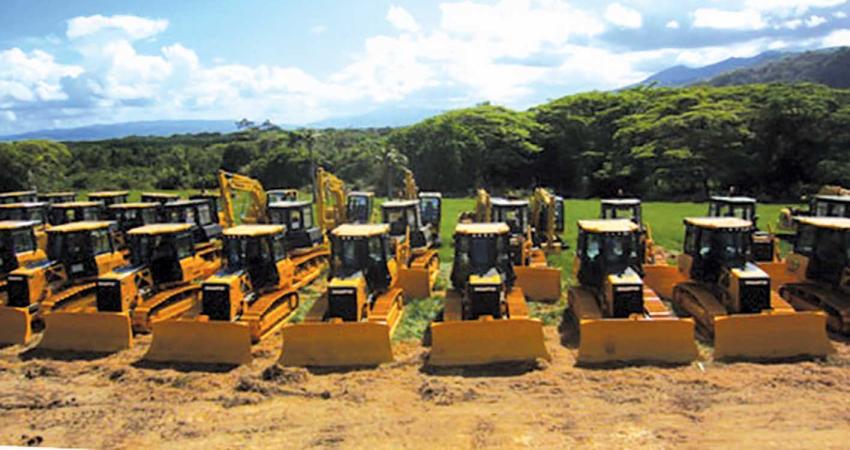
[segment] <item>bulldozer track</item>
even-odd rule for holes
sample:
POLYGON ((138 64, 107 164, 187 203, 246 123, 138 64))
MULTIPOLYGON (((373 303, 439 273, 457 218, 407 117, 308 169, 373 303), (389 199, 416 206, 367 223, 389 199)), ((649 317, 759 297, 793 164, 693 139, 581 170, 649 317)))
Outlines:
POLYGON ((714 334, 714 323, 715 317, 728 314, 726 310, 710 291, 695 283, 686 282, 678 285, 674 288, 673 299, 673 303, 685 310, 688 314, 696 319, 696 327, 698 333, 707 338, 713 338, 714 334))
MULTIPOLYGON (((56 294, 49 297, 40 304, 39 309, 39 314, 42 315, 58 309, 66 309, 74 307, 74 303, 84 300, 85 297, 91 294, 96 287, 96 283, 91 282, 63 289, 56 294)), ((88 300, 94 300, 92 298, 88 300)))
POLYGON ((304 254, 293 257, 292 261, 295 267, 295 272, 293 278, 293 284, 292 288, 296 290, 308 285, 320 276, 326 265, 330 254, 329 250, 323 246, 304 254))
POLYGON ((780 296, 792 304, 795 309, 805 311, 822 310, 828 313, 827 326, 831 331, 843 334, 850 334, 850 296, 832 289, 827 289, 806 283, 787 284, 780 288, 780 296))
POLYGON ((150 333, 154 323, 178 317, 194 307, 196 294, 200 292, 201 285, 191 284, 172 288, 159 292, 152 297, 143 301, 134 308, 132 316, 133 331, 137 333, 150 333))
POLYGON ((277 331, 290 319, 300 303, 300 297, 295 289, 284 289, 263 294, 250 304, 247 310, 238 320, 247 323, 251 331, 252 343, 258 343, 269 335, 277 331))

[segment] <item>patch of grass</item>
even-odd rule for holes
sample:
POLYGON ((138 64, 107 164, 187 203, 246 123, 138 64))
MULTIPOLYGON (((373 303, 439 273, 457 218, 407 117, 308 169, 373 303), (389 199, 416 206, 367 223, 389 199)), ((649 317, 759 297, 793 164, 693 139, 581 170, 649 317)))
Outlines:
POLYGON ((443 302, 442 298, 435 296, 430 297, 430 298, 410 301, 405 304, 404 313, 393 337, 395 341, 406 340, 421 340, 429 325, 437 316, 437 315, 443 307, 443 302))

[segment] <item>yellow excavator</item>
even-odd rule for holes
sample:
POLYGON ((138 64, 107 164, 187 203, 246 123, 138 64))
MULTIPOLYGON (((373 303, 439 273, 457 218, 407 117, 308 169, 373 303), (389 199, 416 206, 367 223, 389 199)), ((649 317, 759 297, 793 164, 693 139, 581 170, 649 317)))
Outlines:
POLYGON ((250 197, 247 205, 247 209, 241 218, 241 222, 247 224, 258 224, 268 222, 268 210, 269 198, 260 181, 243 175, 219 170, 218 177, 223 205, 221 209, 225 229, 237 225, 237 219, 235 215, 234 192, 244 192, 250 197))
POLYGON ((23 203, 33 203, 37 202, 37 192, 33 190, 34 191, 24 191, 4 192, 0 193, 0 204, 23 203))
POLYGON ((281 225, 262 225, 241 225, 226 229, 224 233, 224 267, 203 283, 201 290, 200 310, 197 315, 158 322, 153 325, 153 340, 145 359, 162 362, 182 362, 212 364, 244 364, 252 361, 251 346, 280 329, 299 305, 298 289, 315 280, 322 273, 318 267, 297 267, 289 257, 285 242, 285 227, 281 225))
POLYGON ((373 223, 374 207, 374 196, 373 192, 353 191, 348 191, 344 182, 333 174, 319 167, 316 173, 316 203, 319 216, 319 225, 326 230, 332 230, 338 226, 346 223, 359 224, 373 223))
POLYGON ((326 293, 311 307, 303 322, 282 327, 283 347, 279 362, 286 366, 363 366, 376 365, 393 360, 391 338, 402 316, 404 303, 404 291, 399 285, 399 262, 409 259, 409 238, 393 244, 388 224, 343 224, 331 231, 331 270, 326 293))
POLYGON ((832 331, 846 335, 850 333, 850 218, 838 217, 797 217, 797 235, 792 253, 786 257, 784 273, 780 273, 777 277, 782 284, 779 290, 781 296, 799 311, 823 310, 828 314, 827 325, 832 331))
POLYGON ((129 195, 129 191, 98 191, 96 192, 92 192, 87 195, 89 201, 100 202, 104 204, 104 207, 108 207, 115 204, 126 203, 128 202, 129 195))
POLYGON ((615 199, 602 199, 600 202, 600 219, 626 219, 631 221, 638 226, 639 249, 641 260, 646 264, 667 263, 656 256, 656 251, 662 249, 655 245, 652 235, 651 227, 643 221, 642 206, 641 200, 637 198, 617 198, 615 199))
POLYGON ((192 228, 191 224, 153 224, 132 229, 128 233, 130 252, 130 263, 98 277, 94 292, 74 303, 53 311, 45 316, 45 329, 39 347, 54 350, 67 350, 87 352, 114 352, 131 347, 133 333, 149 333, 155 323, 179 317, 194 307, 196 297, 200 290, 200 282, 215 273, 221 266, 220 251, 211 247, 197 252, 194 247, 192 228))
POLYGON ((510 228, 504 223, 460 223, 455 227, 454 240, 454 260, 451 277, 452 287, 447 293, 441 321, 431 323, 431 350, 428 363, 434 366, 459 366, 542 359, 550 359, 544 343, 542 324, 539 320, 530 318, 528 308, 522 288, 516 286, 515 267, 511 259, 510 248, 510 228))
POLYGON ((694 338, 694 323, 692 319, 679 319, 672 314, 654 291, 643 283, 643 260, 640 240, 642 235, 639 225, 628 219, 599 219, 578 221, 578 242, 573 270, 578 284, 569 289, 565 323, 570 323, 578 330, 579 340, 578 361, 582 363, 603 363, 615 361, 651 361, 673 363, 687 363, 697 358, 698 354, 694 338))
POLYGON ((49 226, 47 214, 48 203, 40 202, 33 203, 22 203, 0 204, 0 220, 9 221, 14 221, 35 222, 34 231, 39 248, 46 252, 47 246, 47 237, 46 230, 49 226))
POLYGON ((64 307, 90 295, 94 291, 98 277, 124 264, 124 259, 121 253, 115 249, 112 240, 112 223, 84 221, 55 226, 48 229, 48 244, 47 259, 14 270, 7 277, 7 302, 0 309, 0 344, 25 344, 31 336, 33 322, 41 323, 44 317, 54 309, 64 307))
POLYGON ((8 274, 21 267, 46 259, 46 253, 38 244, 35 229, 41 224, 30 221, 13 221, 1 220, 0 225, 0 300, 0 304, 5 303, 6 289, 7 285, 6 278, 8 274))
POLYGON ((39 193, 37 196, 37 202, 43 202, 48 204, 61 203, 67 203, 76 201, 77 196, 75 192, 52 192, 50 193, 39 193))
POLYGON ((671 301, 677 310, 694 318, 700 335, 714 340, 714 358, 777 358, 807 356, 824 356, 834 351, 826 335, 826 314, 813 311, 797 312, 771 288, 771 277, 754 263, 750 249, 753 229, 752 222, 734 217, 685 218, 686 233, 683 252, 678 259, 678 267, 659 265, 645 267, 645 282, 658 294, 671 301))
POLYGON ((492 198, 486 190, 480 188, 477 193, 475 212, 466 212, 461 214, 460 221, 482 223, 506 223, 510 230, 510 254, 514 265, 515 283, 528 299, 540 301, 557 301, 561 296, 561 274, 558 268, 549 267, 544 250, 534 245, 529 217, 529 201, 522 199, 492 198))
POLYGON ((553 194, 547 189, 540 187, 534 189, 533 193, 529 201, 533 245, 542 249, 547 252, 560 252, 563 247, 562 236, 565 230, 565 211, 563 198, 553 194))

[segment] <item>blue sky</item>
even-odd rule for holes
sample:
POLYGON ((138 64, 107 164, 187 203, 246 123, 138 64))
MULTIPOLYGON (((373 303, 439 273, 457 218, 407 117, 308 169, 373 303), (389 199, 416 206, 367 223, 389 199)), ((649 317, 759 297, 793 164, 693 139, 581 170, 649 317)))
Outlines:
POLYGON ((751 56, 767 50, 798 50, 850 45, 850 5, 847 0, 726 0, 661 2, 647 0, 589 1, 544 0, 348 1, 317 0, 289 1, 251 0, 210 2, 197 0, 94 1, 1 0, 0 5, 0 134, 113 122, 162 119, 256 119, 296 125, 384 108, 450 109, 487 101, 520 109, 574 92, 613 89, 634 83, 659 70, 678 64, 701 66, 734 56, 751 56))

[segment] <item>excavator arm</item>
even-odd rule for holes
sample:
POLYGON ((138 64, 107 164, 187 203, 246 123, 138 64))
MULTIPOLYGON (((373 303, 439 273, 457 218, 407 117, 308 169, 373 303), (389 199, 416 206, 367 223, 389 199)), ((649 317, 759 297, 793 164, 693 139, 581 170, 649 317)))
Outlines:
POLYGON ((404 172, 404 188, 403 199, 408 200, 418 200, 418 194, 419 190, 414 177, 413 173, 409 169, 405 169, 404 172))
POLYGON ((536 188, 530 200, 531 224, 535 231, 543 235, 545 239, 545 244, 548 249, 554 247, 557 241, 556 236, 556 210, 555 197, 544 188, 536 188), (545 218, 541 214, 545 209, 545 218))
POLYGON ((491 197, 486 189, 477 189, 475 213, 475 222, 486 223, 491 222, 492 218, 492 208, 491 197))
POLYGON ((345 183, 341 179, 319 167, 316 174, 317 185, 316 192, 316 203, 318 212, 319 226, 325 232, 332 230, 342 224, 347 222, 347 196, 345 183))
POLYGON ((267 202, 267 195, 260 181, 243 175, 223 171, 219 171, 218 177, 223 201, 223 214, 226 227, 232 227, 236 225, 236 218, 234 214, 233 195, 235 191, 248 193, 251 200, 248 209, 243 218, 243 223, 264 223, 268 221, 267 202))

